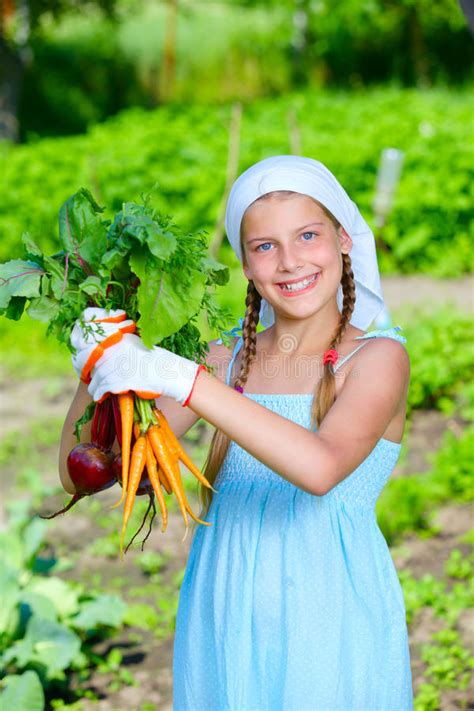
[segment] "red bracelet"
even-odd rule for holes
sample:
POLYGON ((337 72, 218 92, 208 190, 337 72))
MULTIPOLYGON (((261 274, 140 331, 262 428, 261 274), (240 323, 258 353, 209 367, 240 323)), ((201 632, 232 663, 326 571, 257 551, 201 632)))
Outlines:
POLYGON ((188 405, 192 395, 199 373, 203 371, 203 370, 207 370, 205 365, 201 364, 200 364, 196 372, 196 373, 192 387, 188 395, 188 396, 182 406, 182 407, 186 407, 188 405))

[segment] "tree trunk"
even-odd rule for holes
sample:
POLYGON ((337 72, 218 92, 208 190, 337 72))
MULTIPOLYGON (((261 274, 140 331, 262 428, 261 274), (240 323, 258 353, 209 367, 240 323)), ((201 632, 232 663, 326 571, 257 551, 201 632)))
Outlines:
POLYGON ((0 34, 0 140, 9 140, 15 142, 19 141, 19 128, 17 116, 20 93, 20 89, 24 70, 24 66, 20 52, 13 50, 6 42, 4 38, 0 34))
POLYGON ((167 12, 165 30, 164 50, 161 89, 161 95, 162 101, 167 101, 172 95, 175 83, 176 67, 176 54, 177 32, 178 12, 179 0, 168 0, 167 5, 167 12))
POLYGON ((427 88, 431 86, 430 68, 426 45, 424 36, 418 13, 418 9, 414 6, 411 11, 409 20, 410 26, 411 52, 417 86, 421 88, 427 88))

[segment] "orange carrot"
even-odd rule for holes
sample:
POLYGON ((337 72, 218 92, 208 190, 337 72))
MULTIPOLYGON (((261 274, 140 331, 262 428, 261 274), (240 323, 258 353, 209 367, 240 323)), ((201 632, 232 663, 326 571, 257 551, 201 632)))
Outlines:
POLYGON ((134 394, 130 390, 129 392, 118 395, 119 408, 121 416, 122 434, 122 493, 120 499, 112 508, 119 506, 123 501, 127 493, 130 461, 130 454, 132 434, 134 414, 134 394))
POLYGON ((217 493, 216 491, 198 468, 194 464, 187 453, 184 449, 172 430, 164 414, 159 409, 153 409, 154 414, 157 418, 159 423, 163 428, 167 437, 167 441, 176 453, 178 457, 185 465, 203 485, 217 493))
POLYGON ((134 445, 131 458, 129 475, 129 479, 126 498, 123 515, 123 520, 120 541, 120 557, 123 558, 123 547, 127 524, 131 514, 142 474, 146 464, 147 442, 145 435, 138 432, 138 436, 134 445))
POLYGON ((192 518, 198 523, 202 524, 206 526, 211 526, 212 524, 211 522, 207 522, 199 518, 194 514, 189 505, 187 501, 186 503, 186 509, 192 518))
POLYGON ((148 439, 151 444, 156 458, 160 466, 165 472, 175 494, 185 522, 186 528, 188 527, 189 523, 186 511, 186 498, 180 477, 179 468, 177 460, 169 450, 166 441, 163 430, 157 425, 152 425, 148 430, 148 439))
POLYGON ((160 481, 158 474, 157 463, 154 455, 152 446, 146 437, 147 441, 146 464, 149 479, 159 503, 162 517, 162 532, 165 532, 167 526, 168 514, 164 497, 162 491, 160 481))
POLYGON ((170 483, 162 467, 158 467, 158 473, 159 479, 162 485, 168 494, 172 494, 172 488, 170 483))

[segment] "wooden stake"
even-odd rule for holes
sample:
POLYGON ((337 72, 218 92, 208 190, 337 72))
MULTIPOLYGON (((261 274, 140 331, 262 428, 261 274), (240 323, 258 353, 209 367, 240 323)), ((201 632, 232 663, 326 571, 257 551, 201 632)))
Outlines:
POLYGON ((241 123, 242 117, 242 105, 239 101, 232 106, 231 119, 229 133, 229 143, 225 190, 219 207, 218 216, 212 238, 208 249, 212 257, 217 258, 218 253, 224 237, 224 231, 225 209, 227 201, 232 185, 236 178, 239 164, 241 123))

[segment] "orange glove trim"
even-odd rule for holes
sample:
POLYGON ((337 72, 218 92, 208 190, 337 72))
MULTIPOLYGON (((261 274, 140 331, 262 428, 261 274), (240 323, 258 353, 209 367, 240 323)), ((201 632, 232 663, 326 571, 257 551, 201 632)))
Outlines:
POLYGON ((97 362, 102 356, 106 349, 120 342, 124 333, 134 333, 136 330, 136 325, 135 322, 125 327, 110 335, 99 344, 96 347, 92 352, 82 370, 80 380, 86 384, 91 383, 91 378, 90 373, 97 362))
POLYGON ((120 314, 116 316, 107 317, 102 319, 94 319, 93 322, 96 323, 119 323, 127 319, 127 315, 124 313, 125 314, 120 314))

